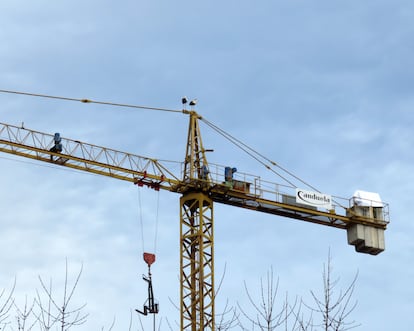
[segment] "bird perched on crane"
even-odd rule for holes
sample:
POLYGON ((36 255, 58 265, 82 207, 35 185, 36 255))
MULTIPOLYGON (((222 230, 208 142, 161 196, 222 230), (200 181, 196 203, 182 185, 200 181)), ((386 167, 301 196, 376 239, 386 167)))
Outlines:
POLYGON ((185 95, 184 98, 183 96, 181 100, 183 107, 184 111, 186 109, 186 105, 188 101, 187 97, 185 95))
POLYGON ((194 99, 190 101, 189 104, 189 105, 193 107, 194 106, 197 104, 198 100, 196 99, 194 99))

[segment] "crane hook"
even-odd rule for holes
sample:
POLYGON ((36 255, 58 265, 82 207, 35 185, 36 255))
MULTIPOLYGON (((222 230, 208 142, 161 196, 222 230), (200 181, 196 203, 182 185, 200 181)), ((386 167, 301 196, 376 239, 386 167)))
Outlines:
POLYGON ((148 276, 143 275, 142 277, 144 281, 148 283, 148 298, 145 302, 143 307, 143 311, 136 309, 136 312, 141 313, 139 314, 147 315, 148 313, 153 314, 157 314, 159 311, 159 304, 155 302, 153 291, 152 282, 151 266, 155 261, 155 254, 149 253, 144 252, 143 257, 148 266, 148 276))

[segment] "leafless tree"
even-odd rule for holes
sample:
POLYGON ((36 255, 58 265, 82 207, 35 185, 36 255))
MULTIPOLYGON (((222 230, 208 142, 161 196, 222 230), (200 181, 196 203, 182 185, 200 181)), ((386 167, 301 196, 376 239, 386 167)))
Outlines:
POLYGON ((0 330, 4 329, 5 327, 8 323, 9 314, 10 310, 13 305, 14 301, 13 299, 13 295, 15 288, 16 284, 16 280, 15 278, 12 288, 7 295, 5 289, 1 290, 0 295, 0 330))
POLYGON ((322 277, 323 279, 323 294, 321 298, 317 296, 314 291, 311 291, 311 295, 315 306, 306 305, 310 310, 312 314, 320 315, 321 319, 321 322, 316 324, 312 323, 303 323, 303 319, 300 320, 300 324, 308 327, 299 330, 312 330, 312 327, 318 327, 325 331, 346 331, 360 326, 354 320, 350 320, 350 316, 357 306, 357 301, 353 300, 353 295, 358 274, 356 274, 352 281, 345 290, 340 290, 336 294, 336 290, 339 282, 339 278, 333 279, 332 274, 331 255, 329 251, 327 264, 324 264, 322 277))
MULTIPOLYGON (((112 331, 113 327, 115 326, 116 318, 114 317, 112 322, 109 328, 108 327, 108 331, 112 331)), ((131 325, 132 317, 132 313, 131 315, 130 322, 130 326, 129 331, 131 331, 131 325)), ((101 331, 104 331, 105 330, 103 326, 101 329, 101 331)))
POLYGON ((216 320, 215 327, 217 331, 227 331, 234 328, 238 325, 239 317, 237 312, 235 308, 233 307, 229 307, 229 303, 227 299, 224 309, 222 313, 218 314, 216 314, 216 320))
MULTIPOLYGON (((227 298, 223 311, 220 313, 215 315, 215 328, 219 331, 227 331, 237 326, 238 324, 238 313, 234 307, 229 307, 229 301, 227 298)), ((225 278, 227 267, 227 262, 224 266, 223 274, 222 275, 218 286, 215 292, 214 301, 220 292, 222 286, 225 278)))
MULTIPOLYGON (((295 331, 312 331, 314 330, 313 321, 313 317, 312 310, 311 310, 309 315, 306 319, 302 310, 303 302, 300 302, 297 309, 292 309, 293 319, 292 325, 290 329, 290 330, 295 331)), ((288 330, 287 325, 287 320, 285 330, 288 330)))
POLYGON ((274 281, 273 268, 269 268, 271 269, 267 272, 265 284, 262 277, 260 280, 260 291, 259 293, 260 297, 259 301, 255 300, 249 291, 246 282, 244 282, 245 291, 247 295, 250 304, 253 308, 253 313, 249 314, 238 304, 239 309, 244 317, 248 320, 249 327, 246 328, 240 320, 240 327, 244 330, 253 330, 256 328, 262 331, 271 331, 276 330, 279 326, 286 325, 286 321, 292 313, 295 305, 292 306, 288 305, 287 297, 282 303, 281 306, 277 311, 276 303, 277 304, 276 300, 278 292, 279 280, 274 281))
POLYGON ((30 305, 28 305, 27 297, 26 295, 25 303, 23 309, 20 309, 15 302, 13 304, 16 310, 17 330, 20 331, 29 331, 33 329, 37 322, 37 318, 30 320, 33 315, 33 309, 35 305, 35 301, 34 299, 30 305))
POLYGON ((246 282, 244 282, 245 289, 250 305, 254 311, 248 313, 238 304, 239 309, 246 322, 244 324, 240 320, 240 326, 242 330, 247 331, 257 330, 264 331, 283 330, 288 331, 346 331, 360 326, 354 320, 350 319, 351 313, 355 310, 357 303, 353 298, 357 277, 357 273, 345 290, 338 290, 339 278, 333 278, 332 267, 332 258, 329 250, 327 263, 323 267, 322 277, 323 281, 323 292, 319 297, 315 291, 310 291, 312 302, 311 306, 296 298, 294 304, 289 304, 287 295, 277 310, 277 298, 279 282, 274 280, 272 267, 267 273, 265 281, 261 278, 260 281, 260 292, 254 297, 248 289, 246 282))
MULTIPOLYGON (((171 325, 168 319, 166 319, 166 321, 168 328, 170 331, 174 331, 174 330, 171 325)), ((177 329, 179 328, 179 325, 176 325, 177 329)))
POLYGON ((66 260, 65 277, 63 295, 60 305, 53 296, 52 285, 51 280, 48 288, 42 279, 39 275, 39 281, 48 301, 47 306, 43 305, 40 295, 38 294, 37 302, 40 308, 40 314, 38 319, 42 330, 49 331, 54 324, 58 324, 59 329, 62 331, 66 331, 75 326, 81 325, 85 323, 88 316, 88 314, 84 314, 82 311, 87 304, 74 308, 69 308, 75 291, 79 282, 79 280, 83 270, 83 266, 81 267, 72 287, 69 289, 68 270, 68 265, 66 260))
MULTIPOLYGON (((46 305, 42 303, 42 300, 40 294, 38 290, 36 290, 36 293, 37 297, 36 302, 39 308, 40 308, 40 312, 37 314, 37 318, 39 326, 42 331, 49 331, 53 326, 56 322, 56 318, 53 318, 52 311, 52 298, 51 296, 47 296, 47 303, 46 305)), ((52 281, 50 278, 48 290, 44 292, 48 293, 52 293, 52 281)), ((45 285, 43 282, 42 286, 44 289, 45 285)))

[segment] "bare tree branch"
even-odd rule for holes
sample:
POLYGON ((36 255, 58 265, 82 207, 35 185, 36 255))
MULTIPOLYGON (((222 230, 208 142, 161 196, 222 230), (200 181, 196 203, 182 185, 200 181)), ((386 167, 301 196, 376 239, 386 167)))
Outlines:
POLYGON ((40 309, 40 311, 38 315, 36 315, 41 330, 46 331, 50 330, 52 328, 56 321, 56 319, 52 317, 51 311, 52 305, 52 280, 50 280, 49 284, 49 288, 46 288, 46 287, 41 278, 39 277, 40 282, 42 287, 46 293, 50 293, 48 297, 47 307, 45 308, 42 303, 40 295, 38 290, 36 290, 36 296, 37 294, 36 302, 40 309))
POLYGON ((17 306, 15 302, 13 304, 16 310, 17 317, 16 315, 16 317, 18 330, 21 331, 30 331, 36 325, 37 321, 37 319, 33 319, 35 320, 26 328, 26 324, 28 321, 30 316, 33 315, 33 310, 35 303, 35 299, 29 307, 27 301, 27 296, 26 296, 23 310, 22 310, 17 306))
POLYGON ((217 331, 226 331, 238 326, 238 317, 236 309, 233 307, 229 307, 229 303, 226 299, 226 303, 222 313, 220 314, 216 314, 216 325, 215 326, 217 331), (217 318, 218 316, 219 318, 218 320, 217 318))
MULTIPOLYGON (((263 331, 269 331, 276 330, 279 326, 283 325, 288 317, 292 314, 292 310, 290 309, 286 299, 282 304, 282 306, 277 313, 275 312, 276 306, 276 298, 278 293, 279 283, 278 279, 275 284, 273 273, 273 269, 272 266, 267 273, 265 285, 262 278, 260 280, 260 299, 258 304, 253 298, 247 287, 246 281, 244 284, 245 291, 249 301, 254 311, 253 316, 246 313, 240 305, 239 303, 238 306, 243 316, 251 323, 253 328, 256 327, 263 331)), ((243 330, 248 330, 243 325, 239 319, 239 324, 243 330)))
POLYGON ((313 327, 322 327, 324 331, 346 331, 360 326, 354 320, 348 321, 351 314, 355 309, 357 305, 357 301, 352 300, 358 273, 355 276, 348 287, 344 291, 340 290, 338 295, 335 296, 335 290, 337 287, 340 279, 338 278, 334 280, 332 278, 332 258, 329 250, 327 265, 324 264, 322 277, 324 292, 322 298, 319 298, 314 291, 310 292, 314 302, 315 306, 313 307, 305 305, 311 312, 319 314, 322 320, 319 324, 313 324, 313 327))
MULTIPOLYGON (((116 321, 116 317, 114 316, 112 323, 109 328, 108 331, 111 331, 112 330, 114 326, 116 321)), ((104 331, 104 327, 102 327, 101 330, 104 331)))
MULTIPOLYGON (((170 320, 166 319, 167 324, 170 331, 174 331, 174 330, 169 322, 169 321, 170 320)), ((176 322, 177 326, 177 330, 179 328, 178 324, 176 322)))
POLYGON ((75 326, 83 325, 87 321, 88 314, 85 314, 81 311, 85 308, 86 304, 73 309, 69 309, 70 303, 79 282, 83 269, 82 265, 78 274, 70 290, 68 288, 68 264, 66 259, 65 277, 63 294, 62 303, 59 305, 53 297, 52 288, 52 281, 50 281, 50 288, 46 287, 41 277, 39 275, 39 280, 43 290, 48 299, 48 306, 46 309, 43 305, 39 293, 37 292, 38 297, 37 302, 41 311, 38 319, 41 326, 42 330, 48 331, 55 323, 59 323, 59 327, 62 331, 66 331, 75 326), (51 311, 53 307, 54 312, 51 311))
MULTIPOLYGON (((4 328, 8 323, 7 320, 9 318, 9 314, 10 310, 14 303, 13 296, 14 291, 16 286, 16 279, 15 277, 13 285, 11 289, 8 294, 7 294, 3 303, 0 303, 0 325, 3 325, 4 328)), ((7 291, 4 288, 0 293, 0 299, 2 299, 7 291)))

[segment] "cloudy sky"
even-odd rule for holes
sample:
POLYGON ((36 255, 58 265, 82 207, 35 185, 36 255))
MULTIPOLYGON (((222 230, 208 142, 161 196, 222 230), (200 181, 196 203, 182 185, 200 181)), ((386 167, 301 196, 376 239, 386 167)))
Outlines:
MULTIPOLYGON (((334 277, 338 277, 337 294, 359 274, 353 299, 359 302, 351 317, 361 324, 360 330, 408 330, 414 323, 413 279, 414 227, 411 217, 414 175, 413 93, 414 81, 414 2, 407 0, 346 0, 208 1, 202 4, 195 1, 89 0, 36 1, 2 0, 0 6, 0 89, 176 109, 181 109, 180 97, 198 98, 197 110, 202 116, 326 193, 350 199, 356 189, 380 193, 382 199, 390 204, 391 222, 386 232, 386 251, 378 256, 357 254, 347 243, 345 231, 226 206, 215 205, 215 239, 216 277, 225 276, 217 304, 220 313, 227 302, 253 313, 243 289, 243 281, 254 292, 260 288, 260 280, 271 267, 279 281, 279 300, 287 294, 292 303, 297 297, 312 305, 310 290, 321 294, 323 265, 331 251, 334 277)), ((1 191, 0 289, 10 290, 16 278, 15 300, 21 308, 27 296, 29 304, 40 290, 39 276, 48 284, 52 278, 55 297, 62 297, 66 261, 71 285, 83 264, 83 271, 73 299, 73 308, 87 304, 83 311, 89 314, 87 323, 75 330, 107 330, 115 318, 115 330, 128 330, 132 308, 141 308, 146 298, 146 287, 140 276, 147 271, 141 256, 143 250, 156 251, 157 260, 153 267, 154 290, 161 307, 157 322, 162 319, 161 330, 168 330, 167 320, 175 330, 180 316, 174 306, 179 299, 179 194, 138 189, 127 182, 57 168, 0 154, 1 191), (158 219, 158 234, 156 242, 154 226, 158 219)), ((85 104, 0 93, 0 121, 49 133, 59 132, 64 137, 154 158, 184 161, 187 115, 85 104)), ((201 126, 204 146, 215 150, 208 154, 210 162, 232 166, 276 183, 279 178, 245 155, 208 127, 201 126)), ((139 328, 138 317, 133 313, 132 321, 134 330, 139 328)), ((15 312, 12 308, 9 320, 16 329, 15 312)), ((151 320, 147 317, 142 320, 150 331, 151 320)))

